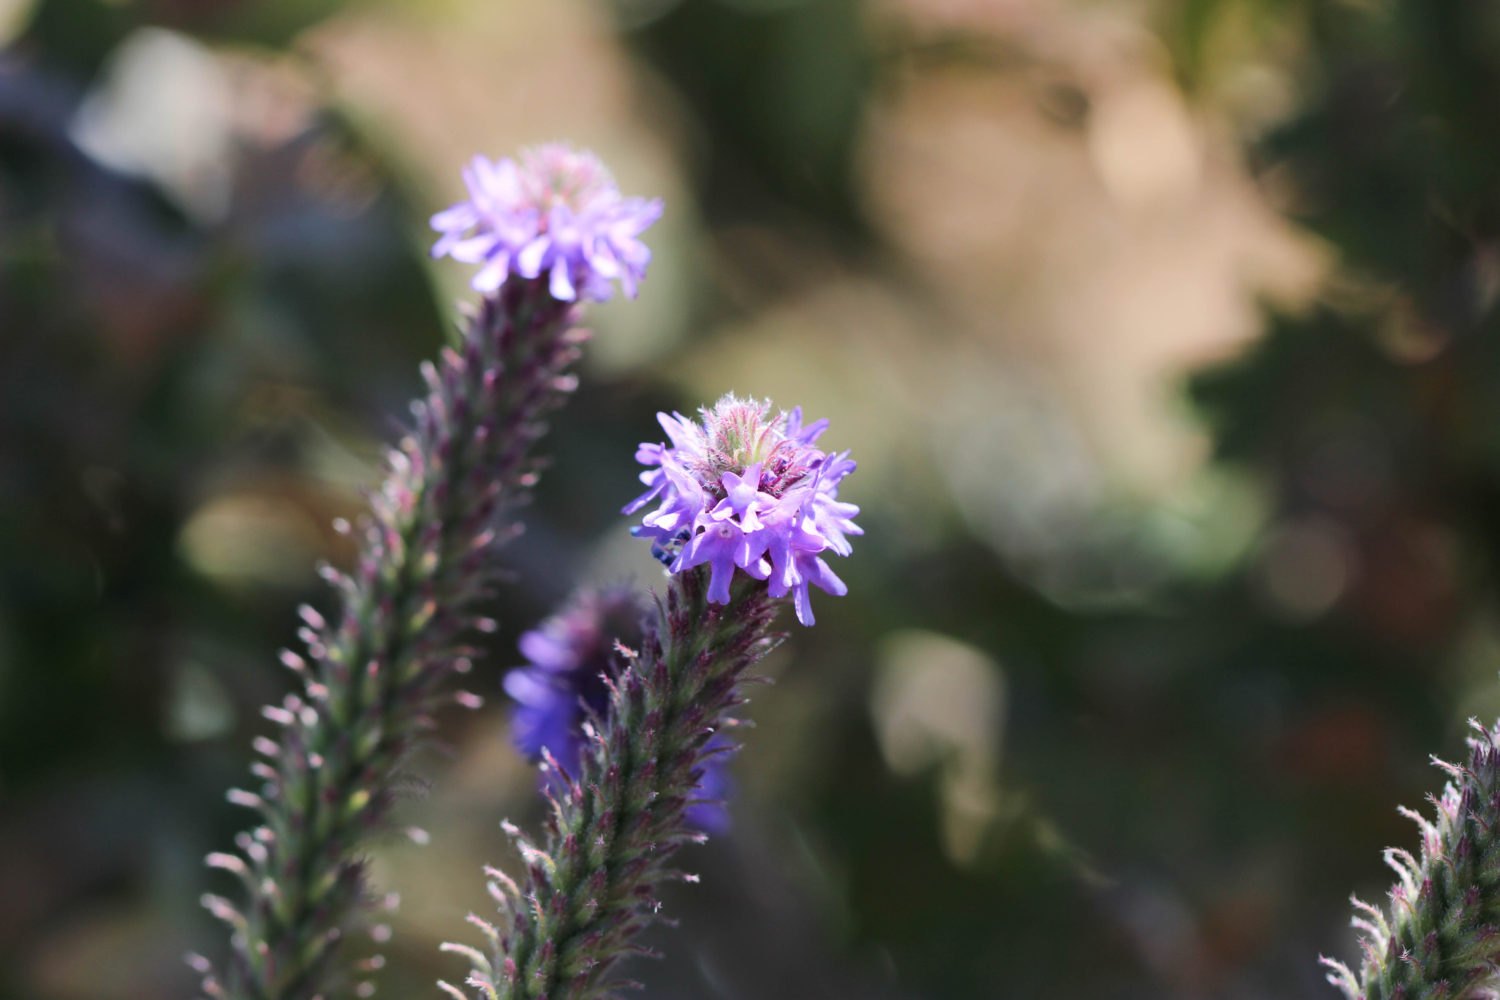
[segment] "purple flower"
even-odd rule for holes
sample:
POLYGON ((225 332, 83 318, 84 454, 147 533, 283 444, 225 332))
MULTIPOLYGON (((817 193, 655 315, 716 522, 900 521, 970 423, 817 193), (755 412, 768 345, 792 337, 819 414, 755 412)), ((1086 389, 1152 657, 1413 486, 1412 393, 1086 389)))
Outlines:
POLYGON ((662 215, 660 199, 623 198, 609 172, 594 154, 559 144, 549 144, 522 151, 518 161, 507 157, 495 162, 477 154, 462 174, 470 197, 431 217, 432 228, 443 234, 431 250, 434 257, 449 256, 463 262, 481 265, 470 284, 477 291, 488 294, 497 291, 512 273, 526 279, 545 279, 551 295, 559 301, 606 300, 612 295, 612 281, 618 281, 627 296, 634 298, 652 253, 637 237, 662 215))
POLYGON ((659 505, 633 531, 653 540, 653 548, 675 573, 703 564, 710 565, 709 601, 727 604, 735 569, 768 583, 770 597, 792 597, 799 622, 813 624, 809 585, 839 596, 848 591, 821 554, 850 555, 848 536, 864 533, 852 520, 860 508, 838 500, 839 483, 856 467, 846 453, 828 454, 813 444, 829 424, 825 419, 804 427, 800 408, 772 416, 770 403, 728 396, 701 412, 702 425, 679 414, 657 414, 671 445, 643 442, 635 457, 648 468, 640 477, 648 490, 622 510, 629 515, 656 501, 659 505))
MULTIPOLYGON (((574 595, 562 610, 519 638, 518 646, 528 665, 510 671, 504 679, 504 689, 515 702, 511 718, 513 743, 531 760, 541 760, 544 747, 576 778, 581 772, 580 759, 585 746, 582 728, 591 715, 602 719, 609 707, 608 677, 617 677, 622 664, 614 642, 637 647, 641 639, 644 608, 635 593, 626 587, 582 591, 574 595)), ((710 754, 703 760, 697 800, 687 808, 688 823, 705 831, 720 832, 727 828, 727 813, 720 803, 732 789, 725 767, 729 754, 715 749, 731 746, 716 736, 709 744, 710 754)))
POLYGON ((716 735, 707 745, 701 765, 702 775, 696 788, 696 797, 684 811, 686 822, 694 828, 710 833, 725 833, 729 827, 729 814, 724 804, 734 792, 734 783, 728 774, 727 763, 736 745, 716 735))
POLYGON ((565 607, 535 629, 522 634, 517 644, 528 665, 508 672, 503 686, 515 703, 512 715, 512 738, 518 748, 531 759, 540 759, 543 748, 549 749, 562 765, 574 770, 583 744, 581 727, 588 713, 602 715, 608 707, 608 688, 604 677, 617 675, 620 663, 614 645, 616 639, 628 645, 639 642, 643 609, 633 592, 622 587, 605 590, 584 590, 576 594, 565 607))

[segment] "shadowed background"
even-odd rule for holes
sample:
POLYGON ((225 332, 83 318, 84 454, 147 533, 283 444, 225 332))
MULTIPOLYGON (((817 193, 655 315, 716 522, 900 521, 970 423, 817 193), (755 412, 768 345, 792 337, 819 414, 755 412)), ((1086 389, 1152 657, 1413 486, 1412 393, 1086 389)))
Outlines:
POLYGON ((296 603, 328 607, 314 564, 350 558, 331 520, 355 516, 427 357, 452 331, 468 272, 427 258, 427 216, 458 197, 465 159, 559 138, 598 150, 627 192, 666 199, 642 298, 595 309, 583 387, 546 443, 554 461, 509 558, 521 577, 494 610, 503 627, 471 680, 487 708, 444 718, 443 742, 416 763, 432 784, 401 808, 431 843, 395 840, 375 850, 379 886, 402 893, 380 995, 428 996, 465 966, 437 943, 473 939, 462 917, 489 909, 478 866, 512 862, 499 819, 537 820, 533 778, 508 742, 500 674, 519 659, 513 643, 579 580, 658 582, 659 569, 616 511, 636 493, 634 444, 659 438, 655 410, 693 408, 733 389, 833 419, 826 440, 861 462, 842 493, 865 510, 844 599, 814 596, 819 621, 774 656, 736 772, 735 828, 686 860, 704 879, 668 900, 683 927, 653 935, 668 960, 633 966, 652 998, 1331 998, 1315 956, 1355 957, 1346 894, 1384 897, 1379 848, 1416 840, 1394 809, 1441 786, 1427 754, 1459 755, 1465 718, 1500 713, 1495 565, 1500 549, 1500 137, 1500 10, 1482 0, 545 0, 0 0, 0 998, 106 1000, 190 995, 185 950, 221 955, 221 934, 196 901, 232 882, 201 864, 250 819, 223 792, 244 782, 261 706, 285 690, 274 652, 292 639, 296 603))

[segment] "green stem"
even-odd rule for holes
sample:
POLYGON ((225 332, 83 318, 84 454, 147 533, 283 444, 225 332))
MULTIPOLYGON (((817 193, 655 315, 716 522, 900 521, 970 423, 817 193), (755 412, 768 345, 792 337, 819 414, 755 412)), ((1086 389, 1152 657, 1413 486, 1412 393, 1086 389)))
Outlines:
POLYGON ((492 891, 505 907, 500 926, 486 928, 492 947, 490 956, 462 946, 447 946, 468 956, 475 966, 469 981, 491 1000, 584 1000, 610 991, 609 974, 619 960, 642 949, 634 944, 635 935, 659 918, 658 888, 665 882, 685 878, 669 864, 678 847, 704 838, 687 826, 683 814, 694 799, 709 740, 734 721, 730 715, 743 701, 739 688, 747 670, 780 641, 770 630, 778 605, 766 596, 764 583, 745 578, 736 581, 730 603, 718 607, 707 602, 705 571, 700 567, 673 577, 656 624, 638 653, 632 653, 614 688, 608 717, 601 721, 590 753, 585 752, 580 775, 558 781, 544 850, 511 829, 528 868, 523 887, 496 871, 492 891))
POLYGON ((266 714, 283 726, 280 743, 256 742, 272 760, 255 768, 266 784, 261 794, 231 793, 235 800, 259 806, 265 825, 237 840, 243 856, 211 855, 210 862, 241 875, 249 898, 242 910, 217 897, 205 897, 209 907, 234 927, 232 956, 221 979, 204 965, 206 994, 231 1000, 309 1000, 350 978, 342 946, 370 908, 361 855, 373 837, 385 831, 403 762, 446 694, 440 682, 467 667, 470 651, 460 643, 464 631, 492 625, 472 613, 497 575, 492 554, 515 532, 509 515, 536 478, 531 450, 545 429, 541 419, 572 389, 566 370, 578 356, 581 338, 568 332, 573 310, 534 284, 513 284, 497 299, 487 300, 468 327, 461 346, 425 372, 431 392, 415 407, 416 425, 392 453, 389 476, 373 498, 357 568, 349 578, 330 573, 345 599, 336 629, 305 608, 307 657, 282 657, 303 677, 303 691, 266 714))

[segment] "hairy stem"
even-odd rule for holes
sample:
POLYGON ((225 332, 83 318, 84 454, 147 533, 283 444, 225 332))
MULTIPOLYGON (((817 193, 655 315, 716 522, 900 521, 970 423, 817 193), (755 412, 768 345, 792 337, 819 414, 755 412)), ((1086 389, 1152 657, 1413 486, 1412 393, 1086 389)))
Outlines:
MULTIPOLYGON (((689 878, 669 865, 680 845, 704 839, 686 824, 683 811, 693 802, 710 739, 733 721, 729 714, 744 701, 738 690, 747 670, 780 640, 769 632, 778 604, 766 596, 764 584, 747 578, 737 579, 730 603, 718 606, 707 603, 705 571, 699 568, 675 576, 640 652, 627 654, 628 665, 614 686, 609 716, 589 728, 593 748, 583 756, 580 776, 560 775, 544 850, 510 828, 528 868, 523 887, 494 869, 490 889, 503 909, 498 928, 476 920, 492 942, 490 955, 462 946, 446 946, 469 956, 474 966, 468 982, 491 1000, 578 1000, 603 996, 622 985, 608 976, 618 959, 639 951, 632 939, 659 916, 658 887, 666 881, 689 878)), ((451 995, 464 995, 443 983, 451 995)))
POLYGON ((343 599, 336 625, 304 607, 306 656, 286 651, 281 659, 302 678, 302 691, 264 713, 282 727, 279 741, 257 738, 256 749, 268 759, 252 768, 265 784, 258 792, 232 791, 230 799, 260 810, 264 824, 236 839, 240 854, 211 854, 210 864, 235 872, 244 880, 248 900, 242 907, 216 896, 205 897, 205 905, 232 926, 232 955, 221 978, 200 960, 207 995, 235 1000, 298 1000, 320 996, 349 979, 341 946, 370 910, 361 851, 385 828, 406 755, 431 724, 431 712, 450 695, 439 682, 468 668, 472 651, 460 643, 466 630, 494 628, 473 611, 498 577, 493 552, 519 530, 511 516, 537 478, 533 447, 546 430, 542 419, 574 386, 567 372, 585 335, 570 328, 575 310, 547 295, 540 283, 513 282, 474 315, 457 350, 446 349, 439 365, 423 364, 429 394, 413 403, 414 426, 390 453, 387 478, 371 499, 371 516, 360 526, 361 552, 352 575, 323 571, 343 599))

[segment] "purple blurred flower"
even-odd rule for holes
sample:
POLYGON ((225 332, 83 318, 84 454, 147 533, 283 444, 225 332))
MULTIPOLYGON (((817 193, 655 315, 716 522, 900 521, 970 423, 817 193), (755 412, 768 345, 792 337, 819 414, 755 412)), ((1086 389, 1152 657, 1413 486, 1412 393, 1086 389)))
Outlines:
POLYGON ((581 726, 588 712, 601 716, 608 706, 608 688, 604 677, 618 675, 620 661, 614 647, 616 639, 628 645, 639 642, 643 609, 631 590, 622 587, 605 590, 584 590, 576 594, 565 607, 535 629, 522 634, 517 645, 529 664, 508 673, 503 686, 515 703, 512 715, 512 738, 519 749, 530 758, 539 759, 544 746, 565 766, 574 770, 583 744, 581 726))
POLYGON ((707 755, 702 760, 702 775, 696 789, 696 800, 685 809, 684 814, 687 823, 694 828, 710 833, 725 833, 729 827, 729 815, 725 804, 734 791, 734 783, 729 774, 727 764, 736 744, 716 735, 705 747, 707 755))
MULTIPOLYGON (((519 639, 518 647, 529 663, 506 674, 503 687, 515 703, 511 717, 513 743, 530 759, 540 761, 544 747, 575 777, 580 774, 580 758, 585 746, 582 727, 590 715, 602 718, 609 709, 607 677, 617 677, 622 663, 614 642, 637 647, 641 639, 644 608, 635 593, 626 587, 581 591, 561 610, 519 639)), ((721 832, 727 828, 727 814, 720 803, 733 789, 725 769, 729 754, 715 751, 704 759, 697 801, 687 809, 688 823, 704 831, 721 832)), ((717 737, 709 743, 710 750, 731 745, 717 737)))
POLYGON ((446 255, 463 262, 482 265, 470 283, 477 292, 493 293, 513 274, 530 280, 545 277, 551 295, 559 301, 606 300, 612 295, 612 281, 618 281, 627 296, 634 298, 652 253, 637 237, 662 215, 660 199, 623 198, 609 172, 595 155, 560 144, 549 144, 522 151, 517 161, 507 157, 495 162, 477 154, 462 174, 470 197, 431 217, 431 226, 442 234, 431 251, 434 257, 446 255))
POLYGON ((653 549, 675 573, 705 563, 711 567, 708 600, 727 604, 735 568, 766 581, 771 597, 792 596, 799 622, 814 624, 808 588, 811 584, 839 596, 848 590, 822 557, 825 552, 847 557, 852 550, 847 536, 864 533, 852 520, 860 508, 837 500, 839 484, 856 467, 846 453, 828 454, 814 445, 829 423, 825 419, 804 427, 800 408, 771 416, 770 403, 725 396, 711 409, 700 410, 702 425, 679 414, 657 416, 672 445, 642 443, 636 460, 650 467, 640 475, 648 490, 622 510, 629 515, 658 500, 659 506, 644 517, 635 534, 653 539, 653 549))

